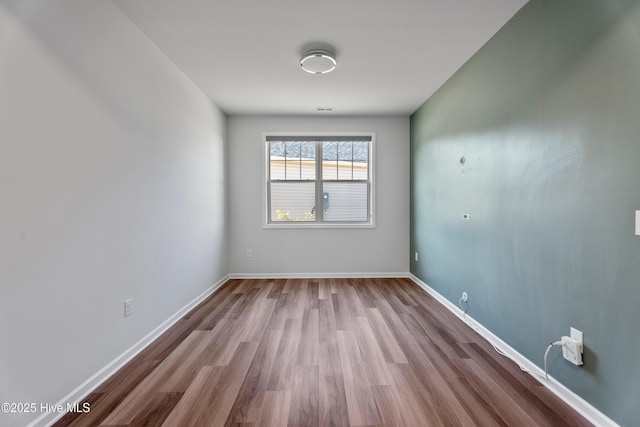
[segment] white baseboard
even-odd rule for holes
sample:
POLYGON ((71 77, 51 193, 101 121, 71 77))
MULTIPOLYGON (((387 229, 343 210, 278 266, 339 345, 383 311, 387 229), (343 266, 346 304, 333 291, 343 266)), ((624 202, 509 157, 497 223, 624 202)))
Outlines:
POLYGON ((469 315, 463 316, 463 311, 417 277, 410 273, 409 277, 426 292, 448 309, 462 321, 490 343, 501 351, 539 382, 579 413, 590 422, 596 426, 609 427, 619 427, 619 425, 579 396, 562 384, 550 376, 548 382, 544 380, 544 371, 487 329, 469 315))
POLYGON ((348 273, 232 273, 227 276, 231 279, 272 279, 281 278, 285 279, 290 278, 408 278, 411 276, 406 272, 396 272, 370 273, 350 272, 348 273))
MULTIPOLYGON (((79 402, 93 391, 100 385, 159 337, 186 314, 212 294, 223 284, 228 280, 229 276, 227 275, 192 300, 144 337, 93 375, 56 403, 56 406, 60 405, 65 408, 79 402)), ((56 412, 45 412, 29 424, 27 427, 50 426, 65 415, 65 412, 60 413, 56 412)))

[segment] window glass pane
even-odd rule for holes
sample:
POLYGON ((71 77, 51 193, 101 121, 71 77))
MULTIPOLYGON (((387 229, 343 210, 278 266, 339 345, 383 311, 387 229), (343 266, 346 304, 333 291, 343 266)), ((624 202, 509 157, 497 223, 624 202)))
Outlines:
POLYGON ((338 154, 337 156, 338 143, 334 141, 328 141, 322 143, 323 164, 322 163, 323 173, 323 179, 328 180, 333 180, 337 179, 337 164, 338 154))
POLYGON ((352 151, 353 143, 349 141, 342 141, 338 143, 338 179, 343 180, 352 180, 352 151))
POLYGON ((368 179, 368 173, 369 143, 364 141, 360 142, 354 142, 353 145, 353 179, 364 180, 368 179))
POLYGON ((271 215, 271 222, 277 222, 300 221, 315 221, 315 212, 314 208, 315 200, 315 182, 272 182, 270 187, 271 215))
POLYGON ((334 221, 347 222, 364 222, 368 221, 368 184, 357 182, 352 183, 336 182, 323 182, 324 208, 324 220, 328 222, 334 221))
POLYGON ((301 175, 300 166, 300 147, 301 143, 298 141, 287 141, 286 144, 286 180, 299 180, 301 175))
POLYGON ((323 222, 332 223, 368 223, 371 219, 369 167, 372 146, 369 140, 342 140, 338 137, 328 137, 334 141, 322 140, 322 137, 312 137, 296 136, 282 139, 272 138, 267 140, 269 156, 268 210, 269 222, 279 224, 290 222, 316 222, 316 208, 322 209, 323 222), (321 187, 316 187, 319 179, 321 187), (321 197, 322 202, 316 206, 321 197), (317 195, 316 190, 322 193, 317 195))
POLYGON ((270 154, 270 180, 276 180, 285 179, 285 158, 284 156, 285 146, 284 142, 270 142, 269 150, 270 154))
POLYGON ((301 180, 315 180, 316 169, 316 147, 315 142, 311 141, 301 142, 301 180))

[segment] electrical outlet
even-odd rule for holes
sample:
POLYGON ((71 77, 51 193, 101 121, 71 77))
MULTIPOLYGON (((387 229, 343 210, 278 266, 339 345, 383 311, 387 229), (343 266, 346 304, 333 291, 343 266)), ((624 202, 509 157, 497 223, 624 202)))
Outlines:
POLYGON ((248 249, 247 249, 246 253, 246 257, 248 258, 252 258, 252 250, 248 249))
POLYGON ((468 296, 467 292, 463 292, 461 297, 462 301, 467 302, 468 300, 468 296))
POLYGON ((132 315, 133 313, 132 299, 128 299, 124 301, 124 317, 128 317, 132 315))
POLYGON ((419 257, 418 254, 418 253, 416 250, 414 253, 414 258, 417 263, 419 257))

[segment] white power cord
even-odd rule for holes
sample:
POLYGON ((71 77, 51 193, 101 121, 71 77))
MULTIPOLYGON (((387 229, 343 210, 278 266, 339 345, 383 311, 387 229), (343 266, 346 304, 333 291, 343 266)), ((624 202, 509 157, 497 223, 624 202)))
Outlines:
MULTIPOLYGON (((562 341, 557 341, 549 344, 545 352, 544 357, 544 377, 537 372, 529 370, 520 364, 509 355, 502 350, 493 343, 489 342, 495 351, 500 355, 510 360, 516 364, 522 372, 523 372, 543 378, 548 382, 547 363, 547 356, 550 349, 554 346, 563 346, 567 344, 562 341)), ((479 333, 479 331, 471 324, 467 321, 466 316, 466 306, 464 309, 462 306, 463 298, 460 298, 458 304, 460 308, 463 312, 463 317, 462 319, 465 324, 475 331, 479 333)))
POLYGON ((463 312, 463 320, 467 325, 471 327, 472 326, 468 324, 466 320, 466 315, 468 306, 468 302, 469 301, 465 300, 465 295, 463 294, 464 295, 460 298, 458 303, 459 307, 463 312), (464 308, 463 309, 462 302, 464 301, 466 303, 464 308))
POLYGON ((563 346, 566 344, 562 341, 558 341, 554 342, 551 342, 545 351, 544 356, 544 364, 545 380, 548 381, 547 359, 548 354, 550 350, 553 346, 563 346))

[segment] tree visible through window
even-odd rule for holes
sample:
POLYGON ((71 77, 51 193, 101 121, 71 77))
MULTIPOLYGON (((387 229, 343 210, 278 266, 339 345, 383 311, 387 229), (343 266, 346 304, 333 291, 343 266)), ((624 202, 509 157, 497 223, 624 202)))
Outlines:
POLYGON ((270 135, 266 136, 267 152, 267 224, 303 223, 356 224, 372 224, 371 175, 373 134, 359 136, 337 137, 286 136, 270 135))

